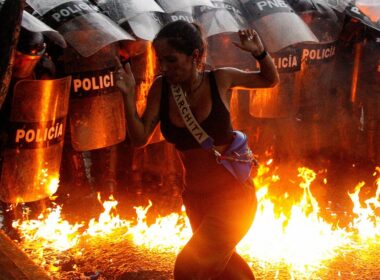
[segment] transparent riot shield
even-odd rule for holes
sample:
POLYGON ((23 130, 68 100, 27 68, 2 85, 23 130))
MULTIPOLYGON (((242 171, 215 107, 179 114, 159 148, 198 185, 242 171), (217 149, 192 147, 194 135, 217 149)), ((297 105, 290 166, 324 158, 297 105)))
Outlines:
POLYGON ((128 21, 121 25, 124 29, 125 24, 128 24, 135 35, 140 38, 145 40, 152 41, 156 35, 164 25, 162 18, 162 14, 155 12, 149 12, 145 13, 141 13, 129 19, 128 21))
POLYGON ((326 1, 318 0, 317 3, 320 4, 322 3, 329 6, 333 9, 340 13, 343 13, 349 17, 354 18, 358 20, 363 24, 373 29, 380 31, 380 2, 377 0, 355 0, 333 1, 326 1))
POLYGON ((190 23, 194 22, 193 12, 193 8, 191 7, 187 7, 180 11, 178 11, 171 13, 167 13, 163 15, 163 20, 165 24, 179 20, 181 20, 186 21, 190 23))
POLYGON ((273 88, 259 89, 251 91, 250 102, 250 113, 253 117, 260 118, 284 118, 293 116, 297 113, 299 106, 300 83, 302 75, 301 66, 301 60, 302 48, 290 47, 280 52, 271 54, 272 57, 280 76, 280 83, 273 88))
POLYGON ((47 36, 48 37, 53 41, 63 48, 67 46, 65 40, 61 34, 57 31, 51 28, 41 21, 26 11, 23 11, 23 16, 21 25, 26 29, 32 32, 40 32, 47 36))
POLYGON ((212 7, 213 6, 210 0, 180 0, 176 1, 166 0, 157 0, 158 4, 162 7, 164 11, 168 13, 172 13, 178 11, 184 10, 189 7, 202 6, 208 6, 212 7))
POLYGON ((364 147, 361 154, 356 157, 363 157, 367 160, 378 165, 380 164, 380 118, 379 114, 380 110, 380 32, 372 29, 373 30, 367 30, 365 40, 357 50, 361 58, 357 67, 358 78, 356 86, 352 93, 352 98, 355 98, 355 110, 357 113, 356 123, 360 123, 357 127, 356 134, 358 136, 364 136, 359 143, 355 143, 359 148, 360 146, 364 147))
POLYGON ((233 67, 238 68, 244 70, 257 70, 257 66, 254 59, 250 53, 242 50, 235 46, 232 42, 239 42, 239 37, 236 31, 233 33, 224 33, 211 36, 207 38, 208 50, 207 61, 205 62, 213 68, 224 67, 233 67))
POLYGON ((194 8, 194 14, 197 22, 201 24, 207 37, 208 49, 207 64, 213 67, 220 67, 229 66, 247 70, 248 69, 253 69, 254 61, 250 53, 241 50, 232 44, 235 40, 237 42, 240 40, 237 34, 238 29, 247 29, 248 25, 244 15, 243 8, 237 0, 214 0, 213 3, 214 7, 203 6, 194 8))
POLYGON ((365 25, 376 30, 380 31, 380 2, 377 0, 357 0, 351 2, 345 9, 346 14, 361 21, 365 25))
POLYGON ((193 12, 194 7, 200 6, 209 7, 214 7, 210 0, 197 0, 193 1, 189 0, 180 0, 176 1, 166 0, 156 0, 161 7, 162 7, 165 12, 164 19, 165 22, 173 22, 179 20, 183 20, 189 22, 194 22, 194 10, 193 12))
POLYGON ((342 30, 344 19, 341 14, 337 13, 328 5, 322 2, 315 2, 314 5, 300 11, 299 7, 294 7, 298 14, 305 22, 319 39, 319 43, 306 43, 302 45, 302 65, 303 73, 300 88, 300 107, 297 114, 299 133, 299 146, 305 156, 316 153, 331 152, 338 143, 334 143, 336 127, 334 123, 338 119, 334 117, 337 111, 336 104, 337 104, 336 95, 332 94, 335 61, 337 49, 337 40, 342 30))
POLYGON ((250 129, 257 136, 253 138, 253 145, 259 153, 268 154, 272 157, 290 160, 298 158, 298 150, 296 138, 296 115, 299 109, 300 101, 300 84, 302 79, 303 71, 301 67, 302 63, 302 48, 293 46, 276 53, 271 53, 272 58, 279 73, 280 81, 275 87, 271 88, 255 89, 250 91, 249 114, 253 117, 250 129))
POLYGON ((20 81, 15 85, 10 118, 7 132, 8 140, 2 156, 3 160, 0 185, 0 199, 5 202, 12 203, 35 201, 45 198, 55 193, 58 187, 60 166, 68 105, 71 76, 62 79, 52 80, 26 80, 20 81))
POLYGON ((259 34, 266 48, 271 52, 277 52, 287 47, 304 42, 318 42, 318 40, 310 29, 285 1, 275 1, 265 0, 261 1, 249 0, 240 0, 244 7, 248 13, 248 21, 251 25, 259 34))
MULTIPOLYGON (((380 17, 380 2, 376 0, 356 0, 355 4, 357 8, 361 11, 370 19, 372 23, 379 23, 380 17)), ((377 26, 380 28, 380 25, 377 26)))
POLYGON ((109 18, 102 14, 96 6, 85 0, 81 1, 65 0, 28 0, 27 3, 35 10, 39 13, 45 23, 62 34, 67 42, 80 54, 85 57, 89 57, 104 47, 115 42, 123 40, 134 40, 134 38, 109 18))
POLYGON ((318 38, 319 42, 317 43, 327 43, 332 42, 337 40, 342 30, 345 17, 343 13, 336 10, 327 3, 327 2, 319 0, 315 1, 309 0, 305 0, 301 1, 291 1, 292 5, 291 6, 299 17, 301 18, 314 34, 318 38))
POLYGON ((125 138, 126 133, 125 122, 123 97, 114 80, 115 58, 118 54, 118 48, 114 45, 109 45, 90 57, 81 57, 71 48, 66 48, 64 55, 65 71, 68 75, 72 75, 69 118, 70 122, 71 140, 74 149, 80 151, 87 151, 107 147, 122 142, 125 138))
POLYGON ((161 7, 153 0, 129 0, 125 1, 115 0, 98 0, 96 2, 98 7, 114 21, 126 30, 131 32, 139 38, 152 41, 155 35, 163 26, 159 13, 164 13, 161 7))
POLYGON ((133 17, 139 14, 153 11, 158 12, 163 12, 162 8, 153 0, 126 0, 122 1, 118 0, 96 0, 95 3, 113 19, 117 19, 117 22, 123 21, 133 17))
POLYGON ((212 3, 215 7, 204 6, 196 7, 194 10, 194 15, 197 21, 201 24, 204 29, 206 36, 210 36, 226 32, 236 32, 240 29, 248 28, 248 24, 245 18, 243 13, 243 9, 240 4, 237 0, 213 0, 212 3))

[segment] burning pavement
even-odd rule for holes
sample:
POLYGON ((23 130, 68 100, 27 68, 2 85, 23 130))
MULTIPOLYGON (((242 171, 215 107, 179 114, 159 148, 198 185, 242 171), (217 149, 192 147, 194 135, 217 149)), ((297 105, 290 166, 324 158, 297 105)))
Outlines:
MULTIPOLYGON (((380 256, 380 168, 377 167, 369 177, 369 182, 360 182, 348 187, 349 191, 343 195, 335 193, 336 201, 332 201, 324 194, 332 192, 324 170, 314 171, 305 167, 299 167, 292 176, 289 171, 290 167, 275 167, 270 159, 266 164, 261 164, 254 180, 257 187, 258 209, 254 224, 237 249, 250 263, 257 279, 380 279, 380 274, 377 261, 380 256)), ((37 265, 43 268, 54 279, 172 279, 172 269, 176 254, 191 236, 191 229, 183 208, 173 201, 171 209, 163 209, 162 200, 179 200, 176 196, 165 197, 155 194, 144 193, 145 200, 140 198, 141 206, 134 206, 136 199, 121 197, 119 202, 112 196, 105 200, 98 195, 99 205, 103 206, 103 212, 97 217, 85 222, 70 222, 64 218, 61 206, 56 205, 48 209, 35 220, 18 220, 12 224, 20 233, 21 237, 17 244, 37 265), (117 207, 130 207, 133 211, 119 211, 130 212, 121 218, 117 207)))

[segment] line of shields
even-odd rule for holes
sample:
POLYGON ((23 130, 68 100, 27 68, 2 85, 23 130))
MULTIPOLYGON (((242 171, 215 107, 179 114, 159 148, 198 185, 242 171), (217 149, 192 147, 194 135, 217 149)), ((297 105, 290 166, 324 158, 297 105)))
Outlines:
MULTIPOLYGON (((1 176, 0 200, 11 203, 34 201, 52 195, 57 189, 64 142, 78 152, 88 152, 111 147, 126 141, 126 128, 122 95, 116 87, 113 75, 115 68, 114 55, 120 55, 131 62, 139 86, 151 78, 147 73, 147 53, 156 33, 168 22, 183 20, 200 23, 207 37, 208 49, 205 68, 231 66, 246 70, 258 70, 259 66, 250 54, 240 51, 231 43, 238 40, 236 33, 239 29, 252 28, 257 30, 266 48, 273 58, 280 75, 280 84, 271 89, 233 90, 231 108, 234 126, 249 133, 255 152, 263 155, 270 146, 277 157, 305 157, 328 150, 348 155, 379 161, 380 120, 378 114, 380 106, 379 74, 380 70, 380 4, 375 0, 340 1, 335 0, 107 0, 27 0, 21 23, 21 27, 33 32, 41 32, 53 47, 60 50, 56 77, 46 80, 19 80, 12 90, 12 103, 8 136, 4 146, 1 176)), ((147 90, 139 92, 138 101, 144 105, 147 90)), ((159 131, 150 143, 163 141, 159 131)), ((159 74, 156 66, 150 76, 159 74)))

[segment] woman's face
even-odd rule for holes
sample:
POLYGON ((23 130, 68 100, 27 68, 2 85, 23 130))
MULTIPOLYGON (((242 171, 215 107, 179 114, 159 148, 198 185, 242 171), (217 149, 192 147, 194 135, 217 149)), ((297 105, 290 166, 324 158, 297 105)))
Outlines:
POLYGON ((194 69, 193 57, 185 54, 174 49, 167 41, 167 39, 159 39, 155 41, 154 46, 155 51, 158 62, 159 68, 163 75, 167 78, 170 83, 179 83, 189 81, 192 77, 192 73, 194 69))

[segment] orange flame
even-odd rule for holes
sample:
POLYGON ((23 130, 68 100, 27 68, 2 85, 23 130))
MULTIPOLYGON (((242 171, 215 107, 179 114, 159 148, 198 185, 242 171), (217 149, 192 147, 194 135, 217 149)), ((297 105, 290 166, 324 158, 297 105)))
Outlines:
POLYGON ((38 220, 15 221, 12 225, 14 228, 18 228, 20 232, 25 244, 33 244, 34 242, 38 242, 42 248, 53 248, 59 251, 65 251, 77 245, 79 239, 78 230, 84 225, 78 224, 71 225, 68 221, 62 220, 61 215, 61 207, 57 206, 56 208, 47 210, 47 215, 41 214, 39 215, 38 220))
MULTIPOLYGON (((303 277, 312 278, 313 273, 322 267, 326 261, 333 259, 341 252, 342 248, 352 248, 372 241, 377 242, 380 235, 380 226, 379 215, 374 212, 380 208, 380 167, 376 168, 375 176, 379 177, 376 181, 377 187, 376 196, 365 200, 363 208, 359 200, 359 196, 363 183, 358 184, 353 194, 349 194, 355 205, 353 211, 356 217, 348 228, 340 228, 323 220, 320 216, 320 208, 310 188, 317 176, 315 172, 304 167, 298 169, 301 180, 299 186, 302 190, 302 196, 297 200, 286 193, 281 197, 274 198, 268 193, 272 184, 281 180, 280 176, 270 173, 271 160, 265 165, 261 165, 254 180, 257 187, 258 211, 253 225, 245 237, 239 244, 237 249, 247 259, 263 267, 279 263, 287 265, 293 278, 303 277), (277 211, 279 204, 292 201, 291 207, 288 213, 277 211)), ((18 221, 13 224, 22 234, 22 239, 21 245, 25 248, 35 248, 30 244, 39 244, 33 253, 41 257, 45 248, 61 251, 76 247, 80 239, 90 235, 101 239, 116 231, 129 238, 138 246, 144 247, 150 250, 176 252, 181 249, 191 236, 191 231, 189 222, 184 211, 157 218, 154 224, 148 225, 146 217, 152 203, 145 207, 136 207, 137 221, 122 220, 116 212, 117 201, 111 196, 108 201, 103 202, 104 211, 99 217, 98 221, 92 218, 85 231, 79 232, 83 224, 72 225, 60 218, 60 207, 50 210, 47 217, 41 215, 37 221, 18 221)))
MULTIPOLYGON (((305 274, 313 272, 312 266, 319 267, 322 261, 335 257, 335 249, 349 242, 348 233, 341 229, 333 229, 333 226, 323 221, 319 216, 319 207, 317 202, 311 193, 310 188, 311 183, 315 180, 316 176, 315 172, 306 168, 299 168, 299 176, 304 180, 299 184, 303 191, 303 195, 301 200, 293 204, 289 214, 275 212, 275 205, 269 195, 268 190, 270 181, 263 181, 265 173, 270 169, 264 166, 260 166, 258 175, 255 179, 255 184, 260 187, 257 192, 258 200, 258 211, 253 226, 238 247, 239 251, 250 259, 260 259, 262 266, 275 263, 285 263, 294 270, 305 274)), ((288 194, 284 194, 284 200, 290 199, 288 194)), ((279 180, 278 176, 271 177, 275 180, 279 180)))
POLYGON ((89 221, 88 228, 84 233, 92 236, 108 234, 117 228, 122 228, 126 227, 126 228, 130 226, 130 222, 120 219, 119 215, 113 214, 112 210, 116 211, 116 207, 118 203, 111 194, 110 198, 109 196, 109 201, 102 202, 101 197, 99 192, 98 197, 99 202, 103 205, 104 212, 100 214, 98 221, 92 219, 89 221))
POLYGON ((128 230, 128 234, 131 234, 136 245, 143 246, 150 249, 163 250, 167 251, 168 250, 176 252, 188 241, 191 236, 191 232, 189 222, 183 211, 181 215, 173 213, 165 217, 158 217, 154 225, 148 226, 146 222, 146 214, 152 205, 150 200, 148 207, 134 207, 136 210, 138 222, 136 226, 132 227, 128 230))
POLYGON ((155 58, 152 43, 148 41, 147 45, 146 58, 146 65, 145 69, 144 80, 139 86, 137 90, 137 97, 138 95, 137 103, 137 107, 138 113, 140 116, 143 112, 146 105, 146 101, 149 89, 153 83, 156 66, 155 65, 155 58))
MULTIPOLYGON (((368 199, 364 201, 365 207, 362 207, 360 200, 359 195, 361 189, 365 184, 364 182, 360 182, 355 188, 355 192, 348 194, 353 202, 354 206, 353 211, 356 216, 352 223, 352 227, 357 230, 361 238, 374 238, 380 236, 380 216, 376 215, 375 210, 380 208, 380 177, 376 179, 377 191, 374 197, 368 199)), ((380 169, 378 166, 374 175, 375 176, 380 173, 380 169)))

